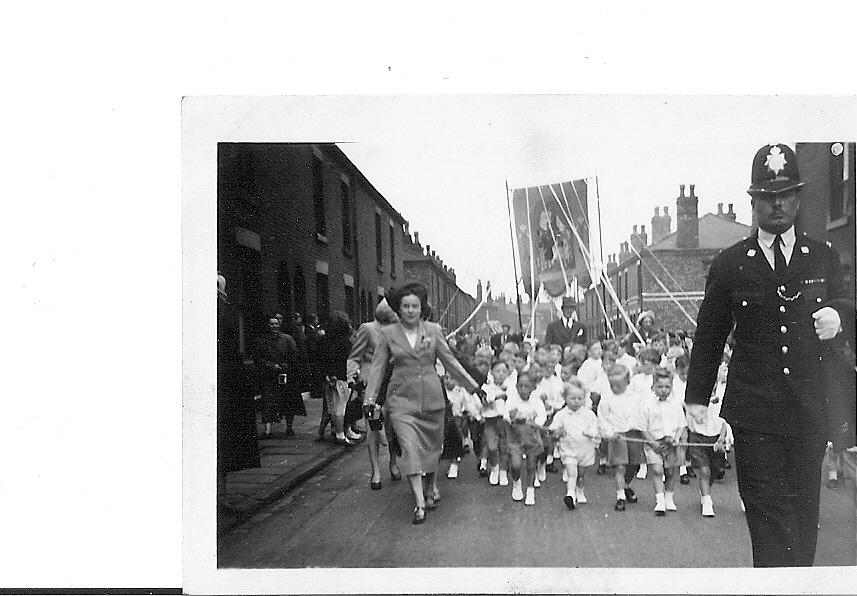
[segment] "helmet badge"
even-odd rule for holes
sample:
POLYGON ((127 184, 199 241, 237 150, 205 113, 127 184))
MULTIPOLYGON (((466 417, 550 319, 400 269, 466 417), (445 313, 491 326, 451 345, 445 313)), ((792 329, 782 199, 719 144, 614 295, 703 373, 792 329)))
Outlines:
POLYGON ((765 165, 773 172, 776 177, 785 167, 786 161, 786 157, 778 146, 773 146, 770 151, 766 159, 765 165))

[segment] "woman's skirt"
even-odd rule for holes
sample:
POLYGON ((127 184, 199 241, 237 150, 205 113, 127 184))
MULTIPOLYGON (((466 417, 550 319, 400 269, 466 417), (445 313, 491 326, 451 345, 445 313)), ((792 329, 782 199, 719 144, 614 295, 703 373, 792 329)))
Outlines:
POLYGON ((438 468, 439 459, 443 449, 444 415, 444 409, 433 411, 410 412, 396 411, 391 412, 390 419, 401 449, 401 454, 397 462, 400 472, 405 475, 435 473, 438 468))

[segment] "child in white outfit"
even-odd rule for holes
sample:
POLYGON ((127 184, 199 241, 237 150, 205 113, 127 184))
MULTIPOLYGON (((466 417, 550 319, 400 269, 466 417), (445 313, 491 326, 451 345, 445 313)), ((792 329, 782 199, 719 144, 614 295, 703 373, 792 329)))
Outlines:
POLYGON ((509 460, 509 466, 513 481, 512 500, 519 501, 524 500, 523 484, 527 485, 525 505, 535 505, 536 463, 544 449, 540 430, 547 417, 543 402, 539 399, 530 399, 535 385, 528 372, 523 371, 518 374, 516 395, 509 397, 506 403, 507 409, 507 449, 509 460), (527 474, 522 481, 522 470, 527 474))
POLYGON ((586 469, 595 464, 597 446, 599 441, 597 417, 590 407, 586 407, 586 389, 580 379, 574 377, 563 385, 563 394, 566 406, 556 413, 550 427, 557 444, 566 475, 566 494, 563 500, 568 509, 575 509, 577 504, 587 503, 584 491, 584 476, 586 469))

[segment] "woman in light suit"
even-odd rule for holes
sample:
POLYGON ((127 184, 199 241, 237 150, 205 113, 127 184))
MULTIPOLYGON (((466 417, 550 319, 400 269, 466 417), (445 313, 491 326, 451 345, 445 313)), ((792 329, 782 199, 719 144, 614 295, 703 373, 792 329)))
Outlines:
MULTIPOLYGON (((380 386, 388 366, 392 369, 384 408, 388 419, 392 424, 401 446, 402 454, 397 463, 401 473, 407 476, 415 499, 413 524, 424 523, 426 510, 436 509, 436 501, 431 494, 426 498, 424 494, 432 491, 443 445, 444 415, 445 402, 440 378, 434 368, 438 357, 447 371, 459 379, 465 388, 472 392, 483 393, 478 385, 456 360, 449 348, 439 325, 422 320, 429 312, 426 287, 418 282, 411 282, 394 291, 389 300, 390 305, 399 317, 400 322, 381 328, 368 376, 368 383, 364 399, 364 408, 374 408, 380 386)), ((376 411, 372 413, 376 419, 380 417, 380 412, 376 411)))

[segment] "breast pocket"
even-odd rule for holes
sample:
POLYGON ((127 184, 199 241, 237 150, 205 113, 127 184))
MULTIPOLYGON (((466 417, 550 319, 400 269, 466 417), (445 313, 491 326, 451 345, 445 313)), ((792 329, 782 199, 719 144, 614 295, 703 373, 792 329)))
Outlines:
POLYGON ((800 289, 804 299, 810 308, 816 308, 822 303, 826 302, 828 298, 826 278, 818 278, 816 279, 806 279, 802 280, 800 289))
POLYGON ((732 292, 730 300, 732 309, 736 323, 743 331, 751 333, 756 333, 760 328, 762 316, 764 299, 764 292, 757 290, 738 289, 732 292))

